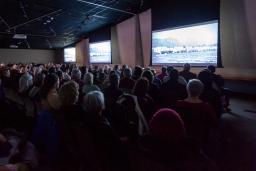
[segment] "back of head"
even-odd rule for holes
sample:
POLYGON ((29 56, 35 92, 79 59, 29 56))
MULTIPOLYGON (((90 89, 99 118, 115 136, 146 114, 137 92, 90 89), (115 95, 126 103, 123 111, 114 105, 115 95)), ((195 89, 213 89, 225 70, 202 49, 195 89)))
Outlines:
POLYGON ((184 64, 183 69, 185 71, 190 71, 191 65, 189 63, 185 63, 187 64, 184 64))
POLYGON ((99 91, 92 91, 85 95, 83 102, 83 108, 90 114, 101 114, 102 110, 104 110, 105 106, 104 97, 103 93, 99 91))
POLYGON ((215 73, 216 69, 216 67, 212 65, 210 65, 206 68, 212 73, 215 73))
POLYGON ((169 73, 169 77, 171 81, 177 81, 179 77, 179 73, 178 70, 174 69, 172 69, 169 73))
POLYGON ((91 73, 86 73, 84 76, 84 83, 88 85, 92 85, 93 83, 93 74, 91 73))
POLYGON ((79 86, 76 82, 72 81, 69 81, 65 83, 60 87, 59 94, 59 95, 61 102, 61 104, 64 106, 68 106, 74 104, 78 101, 79 93, 78 88, 79 90, 79 86))
POLYGON ((168 74, 175 68, 172 66, 168 66, 167 68, 167 72, 168 74))
POLYGON ((41 87, 43 85, 45 77, 45 74, 41 73, 39 73, 35 75, 34 81, 34 85, 38 87, 41 87))
POLYGON ((119 78, 118 74, 114 73, 112 74, 110 74, 109 79, 111 87, 112 86, 118 86, 119 84, 119 78))
POLYGON ((183 138, 185 135, 185 129, 184 124, 178 113, 173 110, 169 109, 160 109, 159 111, 155 113, 151 120, 149 124, 149 134, 151 138, 155 141, 159 143, 167 144, 171 144, 176 142, 183 138))
POLYGON ((201 71, 198 75, 198 79, 203 83, 205 87, 210 87, 212 86, 213 78, 212 73, 207 69, 205 69, 201 71))
POLYGON ((142 67, 138 66, 136 66, 134 70, 133 76, 135 79, 139 79, 140 78, 143 71, 142 67))
POLYGON ((143 78, 142 78, 140 79, 136 82, 136 83, 134 87, 133 94, 137 95, 138 96, 145 96, 148 91, 149 87, 149 83, 147 79, 143 78))
POLYGON ((166 73, 167 71, 167 67, 163 66, 161 69, 162 73, 166 73))
POLYGON ((55 74, 50 74, 46 76, 44 80, 44 83, 41 89, 40 96, 41 94, 41 98, 46 98, 50 90, 54 88, 56 89, 58 88, 58 84, 59 80, 57 75, 55 74))
POLYGON ((143 72, 142 77, 143 77, 147 78, 150 83, 153 81, 154 77, 153 73, 149 70, 147 70, 143 72))
POLYGON ((74 68, 71 73, 71 78, 75 80, 80 80, 81 78, 81 72, 78 68, 74 68))
POLYGON ((199 80, 197 79, 193 79, 189 81, 187 85, 187 91, 189 96, 192 97, 199 97, 203 91, 204 87, 203 83, 199 80))
POLYGON ((131 68, 125 68, 123 72, 125 78, 130 78, 132 76, 132 72, 131 68))

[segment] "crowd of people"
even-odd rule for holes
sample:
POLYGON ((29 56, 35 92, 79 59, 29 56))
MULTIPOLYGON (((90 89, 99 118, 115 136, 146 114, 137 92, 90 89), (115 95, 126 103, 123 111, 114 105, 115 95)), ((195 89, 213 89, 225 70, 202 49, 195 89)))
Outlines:
POLYGON ((97 170, 101 171, 122 170, 219 170, 216 165, 203 151, 207 146, 211 130, 218 125, 221 114, 228 109, 228 97, 224 89, 224 82, 221 76, 215 74, 215 66, 209 66, 201 71, 198 75, 191 72, 189 64, 185 64, 183 70, 180 72, 172 66, 162 67, 161 72, 157 73, 153 68, 144 68, 137 66, 133 69, 126 65, 120 66, 116 65, 112 68, 108 66, 101 67, 97 66, 79 67, 73 64, 1 64, 0 69, 0 105, 1 109, 0 120, 0 170, 6 171, 23 169, 24 170, 97 170))

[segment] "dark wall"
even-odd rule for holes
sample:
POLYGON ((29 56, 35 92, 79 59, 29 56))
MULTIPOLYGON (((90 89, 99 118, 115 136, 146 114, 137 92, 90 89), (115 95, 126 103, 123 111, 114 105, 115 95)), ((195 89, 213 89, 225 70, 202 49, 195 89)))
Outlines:
POLYGON ((153 0, 152 9, 152 29, 154 30, 158 30, 168 28, 176 27, 186 25, 194 24, 213 20, 217 20, 219 19, 220 11, 220 0, 163 0, 161 1, 157 0, 153 0))
POLYGON ((101 28, 90 33, 88 37, 89 37, 89 41, 92 42, 98 42, 102 41, 111 40, 111 26, 106 26, 102 28, 101 28))

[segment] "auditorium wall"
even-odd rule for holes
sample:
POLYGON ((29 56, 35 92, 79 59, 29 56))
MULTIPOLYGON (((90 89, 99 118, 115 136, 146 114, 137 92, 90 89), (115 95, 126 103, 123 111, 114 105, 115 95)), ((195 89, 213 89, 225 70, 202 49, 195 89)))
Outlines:
POLYGON ((33 63, 31 62, 38 63, 47 63, 51 62, 58 63, 63 62, 62 51, 60 50, 46 50, 18 49, 0 49, 0 63, 33 63))

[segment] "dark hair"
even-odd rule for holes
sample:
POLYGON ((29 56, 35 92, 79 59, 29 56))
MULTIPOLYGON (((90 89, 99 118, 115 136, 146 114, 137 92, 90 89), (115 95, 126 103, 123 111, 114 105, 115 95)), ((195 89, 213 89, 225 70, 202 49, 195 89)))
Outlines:
POLYGON ((161 70, 164 74, 165 73, 167 72, 167 68, 165 66, 161 68, 161 70))
POLYGON ((56 73, 59 78, 59 79, 63 78, 63 72, 60 70, 56 72, 56 73))
POLYGON ((139 80, 137 79, 141 78, 141 73, 142 75, 143 71, 142 67, 138 66, 136 66, 134 70, 133 77, 135 80, 139 80))
POLYGON ((154 80, 153 79, 154 75, 153 74, 150 70, 147 70, 143 72, 142 77, 143 77, 147 78, 150 83, 154 80))
POLYGON ((177 69, 172 69, 169 73, 170 80, 173 81, 177 81, 179 77, 179 73, 177 69))
POLYGON ((138 80, 135 85, 133 90, 133 94, 137 95, 138 96, 145 96, 148 92, 149 87, 149 83, 147 79, 143 78, 142 78, 138 80))
POLYGON ((109 78, 110 84, 110 85, 114 86, 118 86, 119 81, 119 77, 118 74, 114 73, 115 74, 110 74, 109 78))
POLYGON ((48 96, 47 95, 52 88, 57 84, 58 80, 59 80, 57 75, 55 74, 50 74, 46 76, 44 80, 44 83, 41 90, 40 95, 41 98, 44 99, 48 96))
POLYGON ((37 74, 36 74, 34 78, 34 85, 38 87, 41 87, 43 83, 45 78, 45 74, 41 73, 37 74))
POLYGON ((49 70, 49 73, 52 74, 56 73, 56 68, 55 67, 51 67, 49 70))
POLYGON ((216 67, 212 65, 210 65, 206 68, 212 73, 215 73, 216 69, 216 67))
POLYGON ((169 73, 175 68, 172 66, 168 66, 167 68, 167 72, 169 73))
POLYGON ((209 71, 211 70, 205 69, 201 71, 198 75, 198 79, 203 83, 205 87, 210 87, 212 86, 213 78, 212 73, 209 71))

